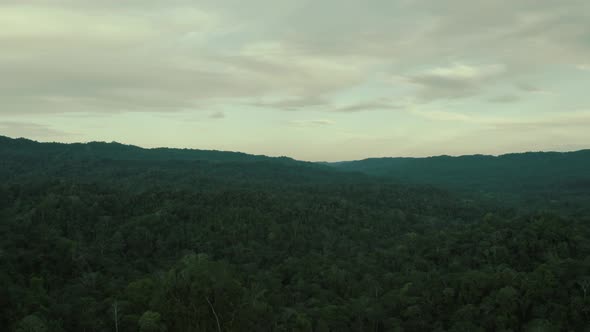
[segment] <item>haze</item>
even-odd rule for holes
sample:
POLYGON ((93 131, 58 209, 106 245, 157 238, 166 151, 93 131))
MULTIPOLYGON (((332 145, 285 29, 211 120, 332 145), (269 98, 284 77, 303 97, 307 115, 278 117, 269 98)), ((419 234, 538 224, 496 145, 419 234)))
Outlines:
POLYGON ((148 147, 162 146, 228 150, 275 156, 285 155, 304 160, 346 160, 380 156, 414 156, 552 150, 562 151, 589 148, 590 136, 590 23, 590 2, 581 0, 409 1, 134 1, 5 1, 0 2, 0 134, 16 137, 22 136, 45 141, 118 141, 148 147))

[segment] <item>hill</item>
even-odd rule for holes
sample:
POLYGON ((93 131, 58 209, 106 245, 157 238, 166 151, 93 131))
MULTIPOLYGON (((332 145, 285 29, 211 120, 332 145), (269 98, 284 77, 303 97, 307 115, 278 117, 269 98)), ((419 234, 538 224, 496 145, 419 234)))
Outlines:
POLYGON ((95 142, 66 144, 62 143, 42 143, 22 138, 16 139, 0 136, 0 180, 7 182, 19 182, 36 179, 74 179, 85 182, 101 181, 111 183, 115 182, 141 188, 147 185, 169 185, 179 188, 204 188, 213 186, 276 185, 295 185, 308 184, 366 182, 369 178, 361 174, 349 174, 338 172, 327 166, 309 162, 297 161, 287 157, 271 157, 241 153, 210 150, 176 149, 164 148, 146 149, 135 146, 116 143, 95 142))
POLYGON ((442 156, 423 158, 374 158, 362 160, 333 163, 328 164, 339 170, 353 171, 395 180, 402 183, 425 184, 431 184, 455 189, 477 191, 516 192, 551 191, 557 188, 590 191, 590 149, 573 152, 535 152, 507 154, 499 156, 475 155, 454 157, 448 156, 442 156))
POLYGON ((198 161, 233 162, 278 161, 295 162, 295 160, 285 157, 274 158, 261 155, 251 155, 246 153, 211 150, 185 149, 159 148, 147 149, 136 146, 123 144, 116 142, 109 143, 105 142, 73 143, 69 144, 63 143, 43 143, 23 138, 15 139, 0 135, 0 153, 7 154, 11 157, 28 156, 38 158, 60 158, 72 160, 83 159, 141 160, 146 161, 198 161))

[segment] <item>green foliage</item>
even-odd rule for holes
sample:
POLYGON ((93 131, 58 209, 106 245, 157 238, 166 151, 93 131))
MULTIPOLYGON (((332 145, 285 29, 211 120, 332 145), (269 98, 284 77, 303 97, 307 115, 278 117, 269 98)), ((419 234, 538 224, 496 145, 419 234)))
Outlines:
POLYGON ((140 318, 138 322, 140 332, 160 332, 167 331, 165 327, 162 323, 160 314, 156 312, 150 311, 146 311, 140 318))
POLYGON ((16 332, 47 332, 47 327, 45 323, 42 319, 35 315, 28 315, 21 320, 17 325, 16 332))
POLYGON ((115 144, 63 145, 0 139, 0 237, 0 324, 10 331, 307 331, 584 331, 590 318, 590 205, 583 195, 564 196, 562 203, 549 210, 531 211, 531 206, 545 202, 532 195, 528 209, 515 209, 473 196, 422 186, 397 185, 375 178, 338 172, 325 166, 315 166, 290 160, 170 150, 151 151, 115 144))

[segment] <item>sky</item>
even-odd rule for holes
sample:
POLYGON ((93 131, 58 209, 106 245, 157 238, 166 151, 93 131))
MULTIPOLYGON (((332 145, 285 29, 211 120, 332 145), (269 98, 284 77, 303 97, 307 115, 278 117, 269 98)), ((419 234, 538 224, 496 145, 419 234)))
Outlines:
POLYGON ((360 160, 367 157, 490 154, 529 151, 566 151, 590 148, 590 0, 327 0, 317 1, 295 0, 160 0, 0 0, 0 135, 62 142, 115 141, 147 147, 173 147, 238 151, 314 161, 360 160))

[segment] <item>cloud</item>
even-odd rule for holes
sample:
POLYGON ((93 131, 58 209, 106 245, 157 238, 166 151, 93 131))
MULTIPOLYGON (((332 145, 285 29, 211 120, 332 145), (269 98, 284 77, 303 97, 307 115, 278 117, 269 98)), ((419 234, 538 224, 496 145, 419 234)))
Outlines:
POLYGON ((306 110, 312 109, 317 111, 321 111, 339 113, 349 113, 371 111, 389 109, 403 109, 405 105, 401 103, 397 103, 397 104, 386 98, 380 98, 373 100, 345 105, 335 105, 325 98, 314 96, 309 97, 297 97, 267 102, 265 101, 260 101, 249 104, 253 106, 289 111, 306 110))
POLYGON ((443 3, 431 1, 420 1, 412 2, 422 11, 427 12, 436 18, 428 38, 434 42, 433 47, 443 47, 452 55, 469 53, 483 56, 487 53, 498 59, 502 58, 503 63, 508 62, 526 67, 533 68, 541 64, 566 63, 577 63, 588 55, 590 44, 582 40, 588 37, 587 14, 590 9, 590 5, 585 0, 575 0, 564 2, 557 2, 549 0, 523 0, 516 3, 506 0, 474 2, 467 0, 450 0, 443 3))
POLYGON ((361 103, 353 104, 345 106, 337 107, 329 110, 333 111, 331 112, 346 113, 359 112, 379 110, 390 109, 403 109, 405 106, 401 104, 395 104, 387 100, 380 99, 378 100, 361 103))
POLYGON ((223 112, 219 111, 212 113, 209 116, 210 119, 221 119, 225 118, 225 114, 223 112))
POLYGON ((324 119, 318 119, 314 120, 294 120, 289 122, 290 125, 298 127, 306 128, 313 127, 317 127, 333 125, 334 123, 333 121, 324 119))
POLYGON ((221 3, 211 0, 194 1, 174 0, 165 2, 65 0, 48 1, 40 0, 22 1, 6 0, 0 6, 0 48, 4 51, 0 55, 0 96, 3 100, 3 113, 18 114, 76 112, 166 112, 190 109, 206 109, 211 103, 240 104, 246 99, 251 103, 273 97, 286 103, 266 106, 281 109, 296 109, 321 105, 297 105, 297 101, 311 101, 321 95, 327 104, 338 104, 337 96, 369 82, 380 72, 386 70, 405 77, 410 82, 419 86, 416 98, 423 101, 474 96, 481 92, 499 76, 507 82, 552 63, 584 63, 590 54, 589 31, 586 21, 589 7, 587 1, 575 0, 559 3, 548 0, 522 0, 517 4, 504 0, 476 3, 466 0, 451 0, 443 5, 436 1, 376 1, 369 5, 361 1, 326 0, 319 3, 254 0, 246 7, 233 0, 221 3), (442 63, 456 63, 446 67, 437 67, 442 63))
POLYGON ((527 92, 533 93, 542 91, 543 90, 534 85, 527 83, 518 83, 517 86, 520 90, 527 92))
POLYGON ((251 103, 249 105, 266 108, 282 110, 291 111, 314 107, 327 105, 329 103, 326 99, 316 96, 310 96, 308 97, 289 97, 289 98, 271 101, 259 101, 251 103))
POLYGON ((506 94, 504 95, 499 95, 488 99, 489 102, 496 103, 513 103, 517 102, 521 100, 521 97, 517 95, 511 94, 506 94))
POLYGON ((524 83, 520 82, 522 83, 517 83, 516 86, 522 91, 527 92, 525 93, 544 94, 554 94, 554 92, 539 87, 533 84, 528 83, 524 83))
POLYGON ((378 1, 369 6, 361 1, 342 2, 329 0, 320 3, 279 3, 267 0, 253 0, 247 8, 234 1, 221 3, 210 0, 195 2, 177 0, 162 2, 118 1, 63 0, 53 1, 32 0, 24 4, 18 1, 3 1, 0 7, 0 24, 5 27, 0 33, 0 69, 4 74, 0 81, 5 113, 114 112, 141 111, 165 112, 199 108, 216 102, 235 104, 247 97, 251 102, 272 96, 281 99, 333 96, 371 80, 375 73, 387 68, 421 87, 417 97, 425 101, 472 96, 483 90, 486 75, 495 75, 502 65, 508 71, 502 76, 508 80, 520 73, 537 70, 539 65, 557 62, 579 64, 589 57, 590 45, 585 41, 589 33, 584 13, 588 2, 575 0, 557 4, 548 0, 523 0, 517 4, 504 0, 475 3, 465 0, 451 0, 443 5, 435 1, 378 1), (435 68, 443 62, 457 63, 447 67, 435 68), (426 66, 435 69, 419 71, 426 66), (393 20, 390 13, 399 13, 393 20), (328 15, 337 9, 338 15, 328 15))
POLYGON ((203 5, 203 8, 181 1, 174 1, 163 7, 127 4, 121 11, 114 2, 103 6, 82 5, 66 6, 66 1, 51 6, 44 2, 38 2, 36 6, 14 3, 0 5, 0 24, 6 28, 0 33, 0 71, 4 74, 0 80, 0 96, 3 100, 4 113, 25 114, 76 112, 164 112, 199 109, 216 102, 231 104, 247 98, 258 99, 271 96, 311 98, 315 95, 334 92, 363 80, 362 61, 343 57, 298 52, 296 47, 286 42, 253 39, 245 31, 243 36, 236 30, 241 23, 233 22, 231 14, 203 5), (235 42, 226 46, 218 39, 237 38, 235 42))
POLYGON ((438 99, 469 97, 475 95, 506 72, 505 66, 498 64, 475 66, 456 63, 447 67, 438 67, 405 77, 406 82, 419 86, 418 98, 423 101, 430 101, 438 99))
POLYGON ((446 121, 457 122, 467 122, 476 123, 478 120, 471 116, 465 114, 454 112, 436 110, 432 111, 421 111, 413 110, 411 113, 425 119, 437 121, 441 121, 446 122, 446 121))

